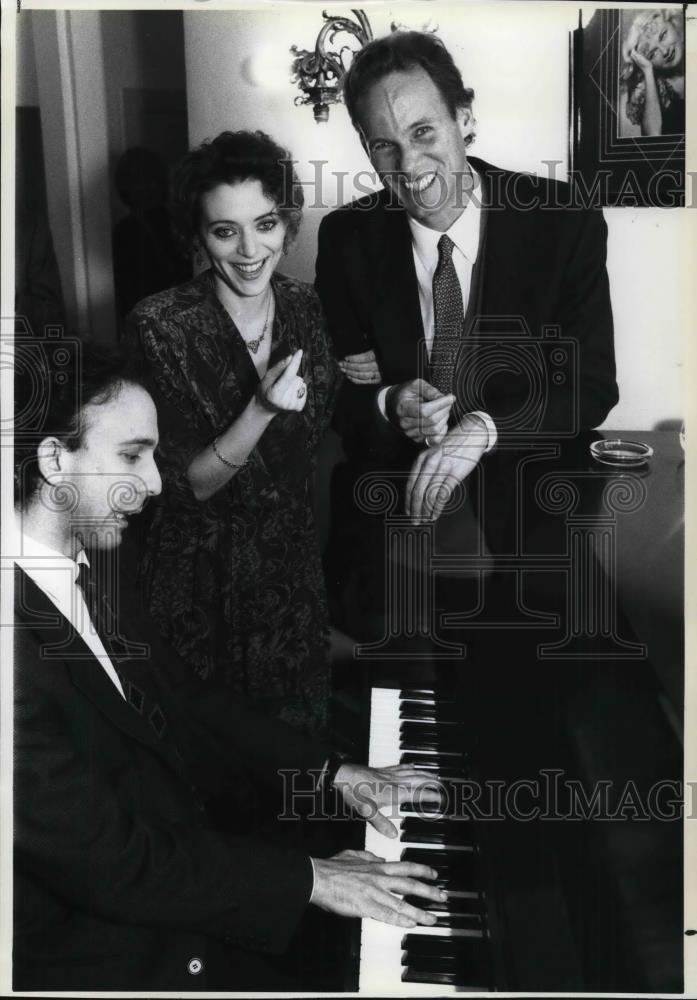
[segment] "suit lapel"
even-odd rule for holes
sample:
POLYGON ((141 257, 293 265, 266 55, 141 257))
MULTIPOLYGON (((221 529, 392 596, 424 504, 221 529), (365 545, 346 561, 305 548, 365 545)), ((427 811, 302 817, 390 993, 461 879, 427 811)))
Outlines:
POLYGON ((424 374, 426 368, 419 369, 419 359, 423 365, 425 355, 424 336, 410 233, 406 213, 399 207, 385 207, 383 211, 372 215, 373 230, 369 235, 369 250, 375 282, 376 300, 374 312, 375 322, 374 337, 380 348, 388 381, 405 381, 424 374))
POLYGON ((176 770, 182 771, 181 762, 171 745, 155 736, 148 724, 122 697, 90 649, 75 629, 56 608, 44 592, 17 566, 15 573, 15 597, 16 617, 15 628, 25 628, 31 630, 40 642, 41 654, 48 670, 65 668, 75 687, 93 704, 96 709, 123 733, 156 751, 176 770))
POLYGON ((530 259, 529 248, 526 244, 530 238, 529 212, 518 210, 510 204, 507 195, 507 184, 510 173, 471 156, 471 164, 483 179, 487 189, 484 202, 486 214, 486 236, 481 274, 480 313, 486 317, 498 317, 510 324, 514 316, 527 315, 527 306, 534 279, 533 268, 534 261, 530 259))

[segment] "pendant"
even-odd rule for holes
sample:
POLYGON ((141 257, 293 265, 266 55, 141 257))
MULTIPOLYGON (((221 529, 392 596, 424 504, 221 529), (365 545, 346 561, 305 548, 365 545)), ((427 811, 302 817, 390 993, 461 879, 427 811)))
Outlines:
POLYGON ((263 340, 265 335, 265 331, 261 336, 253 340, 250 340, 246 342, 247 347, 253 354, 257 353, 261 343, 263 340))

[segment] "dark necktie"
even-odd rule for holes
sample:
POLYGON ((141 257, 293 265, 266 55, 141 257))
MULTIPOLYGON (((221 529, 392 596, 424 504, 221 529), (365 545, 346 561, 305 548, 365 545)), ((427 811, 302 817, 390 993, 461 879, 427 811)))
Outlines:
POLYGON ((434 335, 430 358, 430 380, 432 385, 444 394, 449 394, 452 390, 453 375, 463 330, 464 316, 462 293, 452 258, 455 243, 444 233, 438 241, 439 260, 433 279, 434 335))
POLYGON ((147 664, 142 663, 137 671, 137 680, 131 680, 128 660, 123 661, 119 659, 129 647, 129 643, 119 636, 116 617, 107 595, 101 590, 92 567, 85 563, 79 563, 77 583, 83 593, 92 623, 103 644, 121 682, 127 702, 150 726, 159 738, 163 738, 167 727, 166 719, 156 699, 155 693, 147 677, 147 664))

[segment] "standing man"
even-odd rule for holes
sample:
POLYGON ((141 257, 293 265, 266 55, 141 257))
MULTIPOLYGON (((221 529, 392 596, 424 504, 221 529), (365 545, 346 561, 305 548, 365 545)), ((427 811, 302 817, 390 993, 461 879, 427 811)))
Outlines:
MULTIPOLYGON (((471 89, 466 88, 449 52, 435 35, 398 31, 359 50, 345 78, 344 93, 350 117, 385 188, 329 214, 320 225, 316 285, 325 310, 335 351, 340 358, 362 351, 360 363, 344 361, 343 369, 366 385, 345 384, 337 417, 355 476, 366 469, 397 470, 407 475, 403 508, 414 522, 439 517, 451 488, 506 445, 557 435, 568 436, 600 424, 617 401, 612 318, 605 262, 607 229, 601 213, 572 207, 568 186, 502 170, 467 154, 475 134, 471 89), (564 362, 541 339, 552 327, 564 342, 564 362)), ((496 534, 511 513, 501 509, 483 525, 492 550, 502 544, 496 534)))
POLYGON ((282 794, 283 771, 313 772, 320 793, 336 786, 344 800, 385 834, 395 835, 391 822, 375 809, 423 788, 424 773, 405 767, 375 771, 333 758, 330 751, 277 722, 254 717, 243 706, 199 684, 137 614, 114 606, 114 593, 94 572, 100 565, 116 576, 118 548, 129 518, 162 488, 155 460, 158 435, 156 410, 150 395, 116 360, 70 350, 66 343, 59 372, 27 372, 27 386, 17 377, 17 413, 37 413, 37 399, 46 404, 32 442, 16 445, 17 515, 15 573, 14 988, 20 990, 220 990, 309 989, 311 984, 278 968, 278 956, 287 950, 309 904, 346 916, 372 917, 406 927, 435 922, 432 914, 404 902, 396 893, 440 900, 443 892, 419 880, 436 877, 433 869, 409 863, 385 863, 371 854, 348 851, 329 859, 312 858, 288 839, 289 823, 273 841, 253 832, 251 804, 258 784, 274 817, 289 807, 282 794), (235 829, 216 829, 206 806, 213 795, 234 803, 235 829))

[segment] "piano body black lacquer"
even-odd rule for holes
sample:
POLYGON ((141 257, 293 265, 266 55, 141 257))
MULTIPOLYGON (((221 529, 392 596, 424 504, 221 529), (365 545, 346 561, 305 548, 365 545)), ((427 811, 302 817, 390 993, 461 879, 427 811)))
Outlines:
POLYGON ((596 433, 556 445, 535 442, 531 451, 498 448, 472 488, 488 518, 485 532, 495 571, 476 558, 471 574, 461 543, 461 523, 444 514, 435 528, 403 526, 397 513, 374 562, 375 580, 385 583, 383 607, 378 585, 348 634, 376 636, 354 655, 362 663, 361 694, 373 690, 368 758, 372 766, 439 757, 443 779, 483 791, 483 811, 455 800, 457 818, 434 820, 403 812, 399 842, 368 832, 367 849, 387 858, 441 856, 442 882, 452 891, 437 927, 407 932, 370 921, 363 922, 358 986, 364 995, 421 996, 476 989, 531 993, 669 993, 683 990, 682 703, 684 664, 682 645, 682 454, 675 435, 655 434, 652 467, 629 476, 589 464, 589 445, 596 433), (486 809, 499 788, 505 807, 486 809), (537 802, 539 815, 525 815, 537 802))
MULTIPOLYGON (((446 904, 425 904, 438 914, 438 925, 407 930, 370 920, 362 921, 358 989, 364 995, 439 996, 465 991, 566 992, 668 992, 681 988, 680 831, 675 823, 616 822, 530 823, 493 818, 472 807, 471 790, 485 786, 476 757, 482 746, 470 753, 477 729, 497 730, 488 716, 478 728, 454 688, 372 688, 368 761, 372 767, 415 762, 434 773, 444 788, 443 808, 427 803, 399 807, 399 840, 390 840, 367 826, 365 849, 390 861, 409 859, 429 864, 439 872, 438 883, 449 893, 446 904)), ((525 744, 502 719, 492 742, 503 744, 500 762, 525 757, 525 744)), ((620 745, 628 743, 632 763, 640 752, 629 739, 637 723, 632 720, 625 740, 619 715, 611 727, 620 745)), ((660 748, 647 713, 643 733, 649 758, 660 748)), ((568 717, 573 741, 584 731, 583 721, 568 717)), ((628 675, 637 702, 641 700, 636 676, 628 675)), ((619 775, 622 768, 613 742, 612 761, 619 775)), ((627 699, 621 699, 617 710, 629 715, 627 699)), ((509 697, 513 711, 522 698, 509 697)), ((501 773, 498 762, 488 775, 501 773)), ((657 763, 659 770, 670 763, 667 759, 657 763)), ((530 705, 520 708, 529 717, 530 705)))

